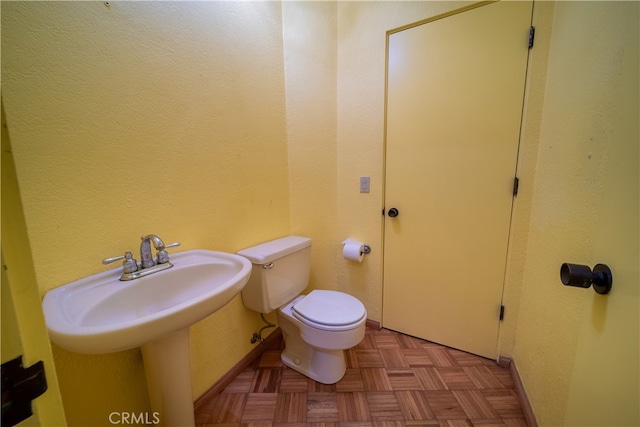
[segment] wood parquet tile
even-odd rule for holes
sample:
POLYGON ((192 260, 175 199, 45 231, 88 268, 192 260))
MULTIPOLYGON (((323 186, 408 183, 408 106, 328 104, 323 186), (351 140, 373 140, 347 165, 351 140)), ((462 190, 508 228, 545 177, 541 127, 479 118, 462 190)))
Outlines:
POLYGON ((412 426, 453 427, 494 426, 527 427, 526 421, 508 369, 499 366, 493 361, 387 330, 367 329, 363 342, 346 351, 347 371, 342 380, 334 385, 320 384, 283 365, 279 358, 283 345, 281 341, 263 353, 260 359, 241 373, 220 393, 201 405, 195 415, 197 427, 395 427, 412 426))

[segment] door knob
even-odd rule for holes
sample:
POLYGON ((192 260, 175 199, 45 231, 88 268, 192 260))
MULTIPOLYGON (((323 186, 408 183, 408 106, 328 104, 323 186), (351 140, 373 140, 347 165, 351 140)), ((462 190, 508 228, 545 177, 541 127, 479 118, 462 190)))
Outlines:
POLYGON ((390 208, 388 212, 388 216, 394 218, 392 217, 397 217, 399 213, 398 209, 394 208, 390 208))
POLYGON ((588 266, 568 263, 563 263, 560 270, 561 282, 566 286, 571 286, 575 287, 588 288, 593 285, 594 290, 599 294, 606 294, 610 292, 612 285, 612 273, 609 267, 603 264, 596 264, 592 271, 588 266))

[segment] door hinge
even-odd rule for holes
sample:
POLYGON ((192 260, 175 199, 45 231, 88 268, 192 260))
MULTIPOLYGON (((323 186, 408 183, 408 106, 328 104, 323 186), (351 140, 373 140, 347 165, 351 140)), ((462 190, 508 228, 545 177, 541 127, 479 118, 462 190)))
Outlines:
POLYGON ((536 27, 532 26, 530 28, 528 40, 528 48, 531 49, 534 45, 535 32, 535 28, 536 27))
POLYGON ((504 318, 505 306, 501 304, 500 306, 499 319, 501 322, 504 318))
POLYGON ((515 196, 518 194, 519 184, 519 179, 518 177, 514 177, 513 190, 513 196, 515 196))

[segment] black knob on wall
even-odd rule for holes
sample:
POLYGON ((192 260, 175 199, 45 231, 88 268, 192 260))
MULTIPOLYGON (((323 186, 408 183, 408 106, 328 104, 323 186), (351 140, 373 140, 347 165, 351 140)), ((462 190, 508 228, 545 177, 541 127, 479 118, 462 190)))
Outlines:
POLYGON ((594 265, 593 272, 588 266, 576 264, 565 263, 561 265, 560 276, 563 285, 584 288, 589 288, 592 284, 596 293, 601 294, 608 294, 612 287, 612 273, 608 266, 603 264, 594 265))
POLYGON ((397 217, 399 213, 399 211, 395 208, 390 208, 388 212, 388 216, 391 217, 397 217))

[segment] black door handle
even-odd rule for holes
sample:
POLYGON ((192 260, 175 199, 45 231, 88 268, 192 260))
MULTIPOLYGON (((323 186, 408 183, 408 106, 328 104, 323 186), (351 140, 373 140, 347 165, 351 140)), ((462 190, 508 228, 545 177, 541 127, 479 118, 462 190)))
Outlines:
POLYGON ((388 212, 388 216, 393 218, 398 216, 399 212, 396 208, 390 208, 388 212))
POLYGON ((612 287, 612 273, 609 267, 603 264, 598 264, 594 266, 593 270, 585 265, 563 263, 560 270, 561 282, 566 286, 571 286, 575 287, 588 288, 593 285, 594 290, 599 294, 605 294, 609 293, 612 287))

